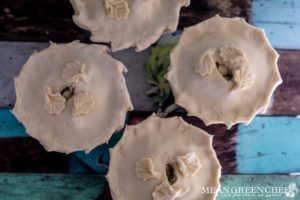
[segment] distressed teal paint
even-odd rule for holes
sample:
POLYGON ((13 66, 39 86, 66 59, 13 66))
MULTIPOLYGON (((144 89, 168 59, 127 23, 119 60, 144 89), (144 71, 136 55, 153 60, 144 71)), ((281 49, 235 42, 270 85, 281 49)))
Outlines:
MULTIPOLYGON (((107 181, 103 176, 95 175, 57 174, 33 174, 11 173, 0 173, 0 199, 7 200, 72 200, 89 200, 104 199, 100 195, 104 192, 107 185, 107 181)), ((223 175, 221 179, 221 194, 220 192, 216 200, 266 200, 264 199, 280 200, 293 199, 298 200, 300 199, 300 195, 295 188, 288 188, 294 182, 299 189, 300 181, 300 177, 294 176, 270 175, 223 175), (294 193, 294 198, 288 198, 285 191, 280 193, 278 197, 267 197, 267 193, 254 194, 234 192, 239 187, 245 188, 253 187, 251 188, 258 187, 262 188, 271 187, 277 188, 282 187, 287 188, 289 194, 294 193)))
MULTIPOLYGON (((76 152, 71 155, 70 167, 69 171, 72 172, 81 173, 90 172, 94 172, 102 174, 106 174, 108 170, 106 166, 102 165, 101 163, 105 164, 109 164, 109 148, 114 147, 123 135, 123 130, 113 134, 108 143, 109 144, 104 144, 99 146, 91 151, 91 152, 87 154, 81 151, 80 152, 76 152), (73 158, 74 156, 77 158, 73 158)), ((0 109, 0 138, 24 137, 27 137, 24 126, 20 123, 18 121, 9 109, 0 109)))
POLYGON ((107 184, 106 180, 103 176, 99 175, 86 175, 64 174, 33 174, 11 173, 0 173, 0 199, 3 200, 96 200, 103 191, 107 184))
POLYGON ((279 24, 259 23, 255 23, 256 26, 265 29, 266 34, 270 41, 273 46, 278 49, 296 50, 300 50, 300 40, 296 37, 299 37, 300 31, 300 26, 298 26, 287 24, 279 24))
POLYGON ((108 166, 110 158, 109 152, 109 148, 113 148, 118 142, 121 138, 123 134, 123 130, 113 134, 113 135, 110 139, 108 143, 109 144, 103 144, 92 150, 90 153, 86 154, 86 153, 82 151, 73 153, 71 157, 72 157, 70 164, 70 168, 69 170, 70 172, 83 173, 87 173, 91 171, 102 174, 106 174, 108 170, 108 166))
POLYGON ((300 50, 300 42, 299 38, 300 30, 300 0, 253 0, 252 5, 252 22, 254 25, 265 29, 267 35, 270 41, 275 48, 294 50, 300 50))
MULTIPOLYGON (((108 157, 109 153, 107 145, 108 144, 103 144, 92 150, 90 153, 86 154, 86 153, 82 151, 74 153, 74 155, 82 161, 84 165, 88 166, 90 169, 97 173, 104 174, 106 174, 108 170, 107 166, 105 166, 101 163, 102 159, 105 155, 105 153, 108 157)), ((74 165, 76 166, 70 166, 70 168, 77 167, 79 166, 74 165)))
MULTIPOLYGON (((237 155, 238 169, 240 173, 287 173, 300 171, 300 119, 293 117, 266 117, 260 116, 255 118, 253 122, 248 126, 240 125, 237 137, 237 155)), ((70 171, 75 172, 82 173, 91 171, 103 174, 107 173, 107 168, 99 163, 109 163, 109 148, 113 148, 122 136, 123 132, 122 131, 113 135, 108 144, 102 145, 93 150, 90 154, 86 154, 83 152, 77 152, 73 155, 82 162, 71 162, 70 171)), ((22 126, 8 109, 0 109, 0 137, 22 137, 26 136, 24 127, 22 126)))
POLYGON ((88 174, 95 173, 93 169, 92 170, 90 166, 89 166, 74 154, 72 154, 70 155, 69 168, 69 173, 74 174, 88 174))
POLYGON ((259 116, 254 119, 251 124, 247 126, 241 124, 238 128, 237 139, 237 146, 236 151, 237 155, 238 169, 238 173, 255 173, 259 174, 268 173, 283 173, 300 172, 300 118, 292 117, 267 117, 259 116))
POLYGON ((5 109, 0 109, 0 138, 22 137, 26 137, 28 135, 25 133, 25 129, 24 126, 20 123, 18 121, 10 111, 11 110, 5 109))
POLYGON ((218 195, 217 200, 264 200, 268 199, 273 200, 300 200, 300 195, 296 188, 291 187, 291 184, 295 183, 299 190, 300 188, 300 176, 275 175, 223 175, 221 178, 221 189, 218 195), (270 189, 273 188, 275 189, 281 187, 282 187, 282 190, 277 192, 277 194, 273 193, 270 193, 270 189), (264 191, 261 192, 257 190, 255 194, 253 189, 251 192, 251 188, 260 188, 264 191), (238 191, 238 187, 245 191, 240 193, 233 191, 238 191), (248 188, 248 193, 246 192, 246 188, 248 188), (289 197, 294 194, 293 198, 289 197))

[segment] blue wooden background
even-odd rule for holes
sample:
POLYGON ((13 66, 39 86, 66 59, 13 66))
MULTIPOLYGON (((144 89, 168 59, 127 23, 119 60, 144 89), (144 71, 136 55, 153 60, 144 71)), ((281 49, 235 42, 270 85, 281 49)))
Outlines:
MULTIPOLYGON (((277 115, 261 115, 256 117, 250 125, 238 125, 236 135, 236 150, 237 174, 295 174, 300 173, 300 117, 296 116, 300 114, 300 110, 294 110, 296 114, 290 115, 285 113, 277 115)), ((275 48, 279 50, 294 51, 300 50, 300 0, 252 0, 252 6, 251 23, 264 29, 270 41, 275 48)), ((106 174, 109 161, 109 148, 112 148, 122 136, 122 131, 113 136, 108 144, 104 144, 98 147, 88 154, 82 152, 78 152, 71 154, 70 158, 69 173, 95 173, 106 174)), ((0 110, 0 138, 6 138, 27 137, 24 127, 17 121, 6 107, 0 110)), ((300 63, 296 63, 293 67, 295 71, 300 71, 300 63)), ((297 97, 300 102, 300 95, 298 92, 297 97)), ((292 97, 286 96, 287 101, 292 97)))

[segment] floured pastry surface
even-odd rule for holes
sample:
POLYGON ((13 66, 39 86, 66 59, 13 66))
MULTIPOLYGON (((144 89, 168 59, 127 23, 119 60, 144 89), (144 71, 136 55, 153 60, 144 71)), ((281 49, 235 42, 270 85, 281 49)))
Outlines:
POLYGON ((132 106, 123 74, 126 70, 125 65, 107 55, 107 48, 100 45, 86 45, 76 41, 71 43, 59 45, 53 44, 48 48, 38 53, 34 53, 29 59, 24 66, 18 77, 15 78, 15 85, 17 100, 13 112, 18 119, 24 124, 27 133, 39 140, 42 145, 49 151, 55 151, 68 153, 80 150, 89 151, 100 144, 107 142, 113 133, 123 127, 124 121, 128 110, 132 110, 132 106))
POLYGON ((136 47, 136 51, 142 51, 158 40, 162 34, 176 31, 179 17, 179 12, 182 6, 188 6, 191 0, 113 0, 70 0, 75 11, 73 18, 73 21, 81 28, 91 31, 91 41, 98 42, 111 43, 112 52, 132 47, 136 47))
POLYGON ((277 61, 279 56, 276 51, 272 48, 265 35, 263 30, 248 24, 241 18, 224 18, 215 16, 184 31, 178 44, 171 53, 171 63, 166 77, 170 84, 177 104, 183 107, 187 110, 189 115, 196 116, 200 118, 208 125, 216 123, 223 123, 230 127, 235 124, 241 122, 248 124, 253 118, 257 114, 266 110, 272 94, 275 89, 282 81, 278 70, 277 61))
POLYGON ((219 188, 220 166, 214 150, 212 146, 212 137, 202 130, 185 122, 179 117, 168 118, 162 119, 154 114, 138 125, 132 126, 127 126, 123 137, 116 147, 111 150, 111 158, 109 171, 107 177, 110 187, 112 196, 114 200, 141 200, 172 200, 203 199, 210 200, 215 199, 217 193, 205 193, 204 190, 209 187, 213 187, 217 192, 219 188))

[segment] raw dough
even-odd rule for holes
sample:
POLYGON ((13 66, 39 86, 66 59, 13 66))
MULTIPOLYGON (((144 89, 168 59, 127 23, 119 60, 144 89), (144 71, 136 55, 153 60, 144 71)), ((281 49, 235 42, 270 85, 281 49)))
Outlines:
POLYGON ((181 117, 177 117, 162 119, 154 114, 138 125, 132 126, 127 126, 123 137, 116 147, 111 150, 111 158, 109 171, 107 177, 110 187, 113 200, 188 200, 201 199, 212 200, 216 198, 216 193, 208 193, 202 192, 209 187, 213 187, 217 192, 220 184, 219 180, 221 168, 212 145, 212 136, 200 129, 184 122, 181 117))
POLYGON ((175 103, 187 109, 188 115, 200 117, 207 125, 219 123, 224 123, 229 127, 237 123, 242 122, 247 124, 251 122, 255 115, 266 110, 272 94, 276 87, 282 82, 278 68, 277 61, 279 56, 269 43, 263 30, 248 24, 241 18, 224 18, 216 16, 192 27, 187 28, 183 33, 178 44, 171 52, 171 63, 166 77, 170 84, 175 98, 175 103))
POLYGON ((187 6, 190 4, 190 0, 70 0, 75 12, 73 20, 80 28, 91 31, 91 40, 95 42, 111 43, 112 52, 132 47, 136 47, 136 51, 142 51, 158 40, 161 34, 175 32, 177 28, 180 10, 182 6, 187 6))
POLYGON ((39 140, 42 145, 49 151, 55 151, 67 153, 82 150, 89 151, 99 145, 108 141, 113 133, 123 127, 127 111, 133 109, 127 89, 123 74, 126 70, 125 66, 120 62, 109 57, 106 46, 81 44, 77 41, 71 43, 59 45, 53 44, 48 48, 38 53, 34 53, 29 59, 24 66, 18 77, 15 78, 15 85, 17 100, 13 112, 19 121, 23 123, 26 128, 27 133, 39 140))

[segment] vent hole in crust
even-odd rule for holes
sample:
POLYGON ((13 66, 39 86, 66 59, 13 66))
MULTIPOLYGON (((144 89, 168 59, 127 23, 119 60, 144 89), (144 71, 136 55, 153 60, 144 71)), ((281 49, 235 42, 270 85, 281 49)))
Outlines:
POLYGON ((172 164, 167 164, 166 167, 166 175, 170 184, 171 185, 172 185, 177 181, 177 177, 175 173, 175 170, 172 164))
POLYGON ((61 90, 60 94, 67 100, 71 99, 73 96, 75 91, 75 87, 73 86, 67 86, 61 90))
POLYGON ((216 65, 219 72, 227 81, 231 81, 233 79, 233 75, 232 72, 229 67, 221 64, 222 63, 216 62, 216 65))

